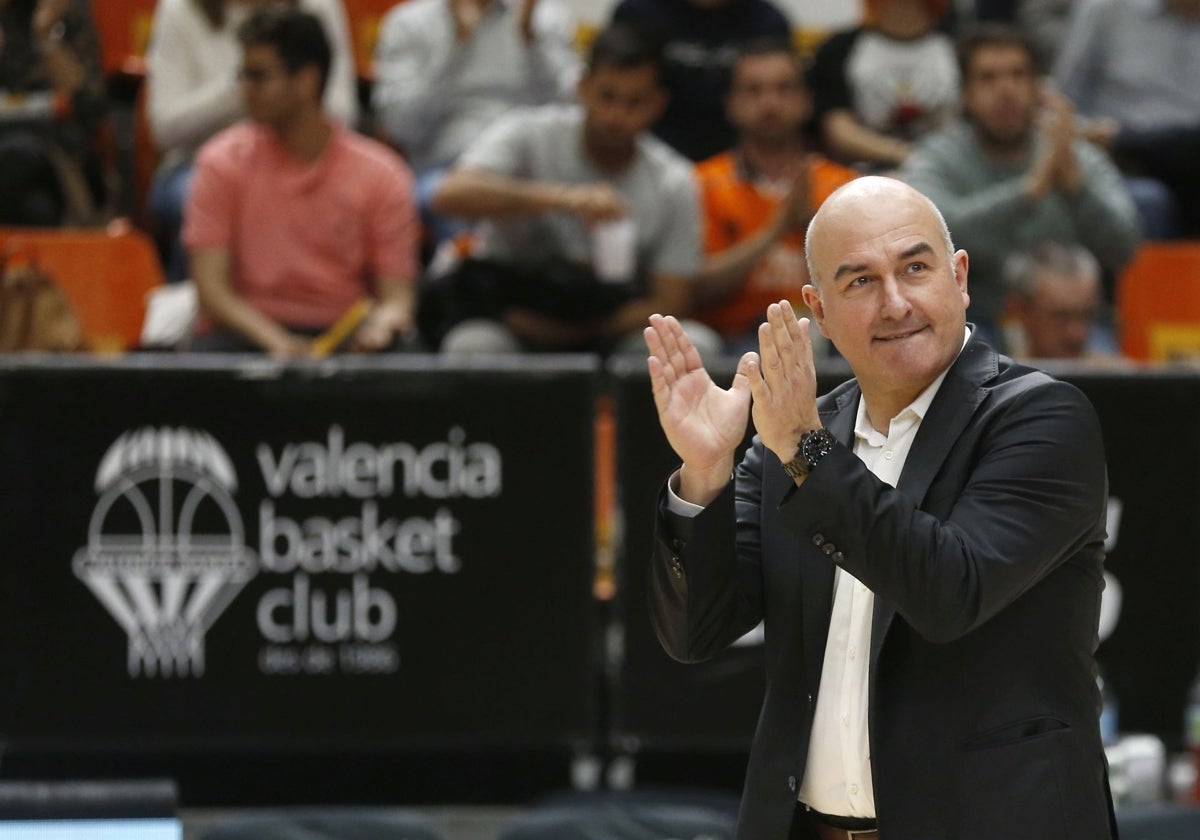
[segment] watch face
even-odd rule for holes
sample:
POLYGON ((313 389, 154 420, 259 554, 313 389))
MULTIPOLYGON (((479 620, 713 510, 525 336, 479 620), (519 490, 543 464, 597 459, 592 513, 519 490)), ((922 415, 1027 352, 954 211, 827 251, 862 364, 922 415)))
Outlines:
POLYGON ((802 434, 799 446, 799 451, 794 459, 782 465, 785 472, 794 479, 807 475, 811 470, 836 444, 836 440, 829 431, 823 428, 802 434))
POLYGON ((828 454, 835 442, 830 432, 823 428, 805 434, 802 439, 801 449, 802 454, 810 469, 816 465, 824 456, 828 454))

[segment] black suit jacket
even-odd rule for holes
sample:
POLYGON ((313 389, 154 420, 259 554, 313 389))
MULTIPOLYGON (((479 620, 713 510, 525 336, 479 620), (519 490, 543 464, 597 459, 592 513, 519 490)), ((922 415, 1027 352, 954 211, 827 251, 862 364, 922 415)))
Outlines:
POLYGON ((1093 408, 1076 388, 1000 356, 973 336, 952 365, 918 431, 896 489, 880 482, 853 453, 853 431, 860 391, 853 380, 818 400, 823 423, 841 442, 798 489, 757 438, 723 495, 692 520, 660 511, 650 587, 651 613, 660 641, 671 656, 685 662, 709 658, 765 619, 767 687, 746 777, 738 836, 747 840, 785 839, 805 766, 830 617, 835 561, 876 593, 869 678, 869 736, 878 822, 885 840, 1050 840, 1116 837, 1101 741, 1094 660, 1101 593, 1107 483, 1100 429, 1093 408))

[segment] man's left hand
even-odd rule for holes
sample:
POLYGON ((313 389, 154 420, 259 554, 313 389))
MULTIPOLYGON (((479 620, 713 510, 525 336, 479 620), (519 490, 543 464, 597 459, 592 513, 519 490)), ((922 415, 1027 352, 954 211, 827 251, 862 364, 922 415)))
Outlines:
POLYGON ((809 331, 812 326, 807 318, 798 320, 789 302, 785 300, 767 307, 767 322, 759 327, 759 359, 752 360, 748 374, 753 400, 752 416, 756 430, 764 444, 785 464, 796 456, 801 435, 822 425, 816 403, 816 374, 809 331))

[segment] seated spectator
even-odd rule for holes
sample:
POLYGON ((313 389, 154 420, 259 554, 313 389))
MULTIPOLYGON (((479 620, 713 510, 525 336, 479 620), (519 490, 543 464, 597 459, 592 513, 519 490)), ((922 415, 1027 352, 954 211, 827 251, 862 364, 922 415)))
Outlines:
POLYGON ((894 169, 905 161, 918 138, 953 121, 960 89, 952 39, 937 27, 945 12, 946 0, 869 0, 865 25, 830 36, 817 51, 809 80, 814 96, 814 123, 828 153, 838 161, 870 171, 894 169))
POLYGON ((412 325, 418 227, 411 196, 411 175, 397 155, 384 145, 356 133, 323 113, 322 95, 331 65, 331 49, 320 20, 311 14, 273 6, 256 11, 238 30, 245 52, 239 73, 249 121, 224 130, 201 148, 185 213, 184 236, 202 310, 209 318, 211 329, 196 340, 192 349, 211 351, 264 350, 280 358, 309 354, 313 336, 328 329, 359 302, 373 295, 372 311, 349 343, 358 350, 392 349, 412 325))
POLYGON ((1078 5, 1054 69, 1055 78, 1083 115, 1094 121, 1089 127, 1089 136, 1110 150, 1117 162, 1133 177, 1131 188, 1147 223, 1146 234, 1153 239, 1200 235, 1200 83, 1200 0, 1094 0, 1078 5))
POLYGON ((96 132, 104 119, 107 108, 96 33, 87 0, 0 0, 0 224, 46 226, 95 224, 103 221, 102 205, 109 200, 101 164, 92 150, 96 132))
POLYGON ((394 7, 383 20, 375 55, 375 78, 372 97, 376 118, 389 139, 402 149, 417 177, 417 200, 423 218, 435 241, 442 241, 465 227, 431 213, 430 202, 441 179, 466 146, 501 116, 516 106, 533 106, 572 99, 579 72, 579 59, 574 46, 575 22, 560 0, 409 0, 394 7))
POLYGON ((670 95, 665 111, 654 127, 656 135, 691 160, 700 161, 729 149, 735 141, 734 129, 727 121, 723 105, 728 88, 729 72, 741 44, 764 38, 791 39, 791 24, 785 15, 769 0, 622 0, 613 10, 612 21, 638 24, 655 32, 665 41, 664 69, 666 85, 670 95))
POLYGON ((1080 243, 1095 255, 1104 269, 1113 274, 1134 254, 1139 237, 1136 211, 1119 173, 1100 149, 1077 137, 1072 104, 1058 93, 1040 89, 1033 48, 1020 30, 995 24, 983 25, 964 36, 960 45, 964 120, 944 132, 922 140, 902 171, 907 181, 934 201, 945 217, 956 244, 971 254, 969 318, 999 344, 1003 339, 996 331, 1004 297, 1003 264, 1008 254, 1047 240, 1080 243))
MULTIPOLYGON (((179 240, 182 213, 191 180, 194 154, 206 140, 246 116, 235 70, 242 58, 237 30, 253 9, 273 0, 158 0, 147 54, 147 112, 151 133, 163 157, 149 190, 148 204, 166 248, 166 276, 171 282, 185 278, 188 261, 179 240)), ((329 113, 351 127, 358 117, 357 83, 346 15, 340 0, 303 0, 289 4, 318 15, 332 44, 334 57, 324 101, 329 113)))
POLYGON ((814 211, 834 189, 855 177, 856 173, 807 150, 800 131, 810 115, 811 102, 800 63, 789 42, 759 41, 746 47, 735 63, 725 110, 737 133, 737 146, 696 166, 704 210, 706 263, 694 289, 695 319, 714 328, 725 339, 727 352, 738 355, 758 347, 757 329, 771 303, 787 298, 798 312, 803 312, 802 288, 809 282, 804 253, 804 234, 814 211))
MULTIPOLYGON (((539 350, 646 353, 641 335, 650 313, 686 314, 691 281, 700 264, 698 197, 689 162, 646 132, 665 106, 666 94, 661 85, 659 45, 634 26, 615 24, 596 37, 579 90, 581 104, 525 110, 505 116, 468 149, 434 196, 436 210, 483 220, 472 257, 427 288, 451 290, 448 315, 473 316, 449 329, 440 347, 450 354, 499 353, 539 350)), ((720 339, 697 323, 691 333, 701 353, 719 353, 720 339)))
POLYGON ((1100 265, 1092 255, 1080 245, 1048 242, 1037 246, 1030 251, 1013 254, 1005 264, 1005 276, 1008 292, 1005 305, 1006 334, 1011 354, 1020 359, 1115 360, 1116 344, 1111 327, 1100 320, 1105 305, 1100 265))

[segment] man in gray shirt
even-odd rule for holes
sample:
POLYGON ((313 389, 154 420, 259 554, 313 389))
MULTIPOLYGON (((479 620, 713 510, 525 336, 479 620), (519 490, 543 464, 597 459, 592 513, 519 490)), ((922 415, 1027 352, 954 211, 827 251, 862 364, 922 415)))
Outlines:
POLYGON ((1092 252, 1110 275, 1124 265, 1137 247, 1139 234, 1136 211, 1117 170, 1100 149, 1076 137, 1073 107, 1065 97, 1039 88, 1034 50, 1020 30, 991 24, 966 35, 960 44, 964 120, 944 133, 925 138, 903 168, 904 179, 932 199, 944 215, 955 239, 971 254, 970 316, 995 342, 1002 340, 997 328, 1004 297, 1003 265, 1007 255, 1016 250, 1027 250, 1045 241, 1078 242, 1092 252))
MULTIPOLYGON (((652 312, 685 314, 701 256, 698 196, 690 163, 646 131, 665 107, 660 45, 630 24, 615 24, 597 35, 579 91, 580 104, 526 109, 502 118, 467 149, 435 194, 434 207, 438 211, 482 220, 466 268, 483 263, 518 295, 505 294, 494 316, 469 320, 451 329, 440 346, 447 353, 493 353, 526 350, 621 350, 625 345, 644 355, 640 332, 652 312), (520 293, 552 277, 563 279, 564 293, 551 302, 551 289, 541 296, 520 293)), ((691 324, 689 332, 704 352, 721 347, 719 338, 708 329, 691 324)))
MULTIPOLYGON (((1200 235, 1200 84, 1200 0, 1093 0, 1078 6, 1054 68, 1055 79, 1089 120, 1088 136, 1112 152, 1114 159, 1130 174, 1139 178, 1130 184, 1140 196, 1152 187, 1144 182, 1151 178, 1167 186, 1174 198, 1176 217, 1173 226, 1160 223, 1146 232, 1162 239, 1175 235, 1200 235)), ((1144 207, 1148 199, 1139 199, 1139 205, 1144 207)))

